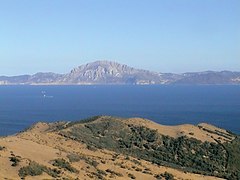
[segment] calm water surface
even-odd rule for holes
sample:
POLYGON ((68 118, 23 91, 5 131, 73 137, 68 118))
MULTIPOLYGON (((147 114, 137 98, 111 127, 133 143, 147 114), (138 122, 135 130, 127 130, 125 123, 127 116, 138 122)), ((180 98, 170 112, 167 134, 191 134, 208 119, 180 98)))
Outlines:
POLYGON ((173 85, 163 86, 157 86, 0 86, 0 135, 9 135, 25 129, 34 123, 40 121, 50 122, 62 120, 79 120, 90 116, 99 115, 109 115, 125 117, 142 117, 147 118, 159 123, 164 124, 173 125, 185 123, 197 124, 201 122, 207 122, 232 131, 236 133, 240 134, 240 86, 177 86, 173 85))

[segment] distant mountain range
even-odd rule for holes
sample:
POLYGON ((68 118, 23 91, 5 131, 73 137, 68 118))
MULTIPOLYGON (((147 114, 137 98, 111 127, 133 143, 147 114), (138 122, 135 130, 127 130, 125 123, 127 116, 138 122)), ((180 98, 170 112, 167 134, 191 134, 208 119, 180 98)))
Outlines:
POLYGON ((177 74, 171 73, 161 73, 153 72, 146 70, 138 69, 114 62, 108 61, 96 61, 96 62, 85 64, 73 69, 70 73, 65 74, 47 73, 37 73, 33 75, 7 76, 0 76, 0 85, 72 85, 88 85, 95 84, 137 84, 141 85, 156 84, 222 84, 240 84, 240 72, 222 71, 218 72, 212 71, 198 72, 177 74))

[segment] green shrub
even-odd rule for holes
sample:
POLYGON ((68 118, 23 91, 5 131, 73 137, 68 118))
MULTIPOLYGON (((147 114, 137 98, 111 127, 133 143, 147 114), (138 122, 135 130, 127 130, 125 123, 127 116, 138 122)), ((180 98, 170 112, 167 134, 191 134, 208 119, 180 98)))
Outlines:
POLYGON ((53 166, 56 166, 64 169, 70 172, 77 173, 79 172, 76 168, 72 167, 69 162, 68 162, 63 159, 55 159, 53 163, 53 166))
POLYGON ((226 175, 226 178, 229 179, 240 179, 240 138, 238 135, 232 142, 228 143, 224 143, 224 146, 227 150, 229 155, 228 158, 228 166, 227 164, 228 175, 226 175))
POLYGON ((19 176, 21 177, 25 177, 30 175, 31 176, 36 176, 41 175, 44 171, 44 166, 37 164, 39 163, 34 162, 30 162, 30 164, 28 166, 20 168, 19 172, 19 176))
POLYGON ((78 162, 82 159, 81 156, 80 156, 76 154, 71 153, 73 154, 68 154, 67 157, 68 158, 70 162, 78 162))
POLYGON ((158 174, 154 176, 156 179, 160 179, 159 180, 164 178, 166 180, 174 180, 174 176, 170 173, 166 172, 164 173, 158 174))
POLYGON ((174 176, 170 173, 166 172, 163 174, 160 175, 165 178, 167 180, 174 180, 174 176))
POLYGON ((55 169, 51 169, 37 163, 33 161, 28 164, 30 165, 20 168, 18 173, 21 178, 23 178, 27 176, 36 176, 40 175, 44 172, 51 176, 55 178, 57 178, 61 172, 60 170, 55 169))
MULTIPOLYGON (((146 160, 154 164, 172 167, 178 169, 184 170, 185 171, 199 173, 207 175, 212 175, 225 178, 231 177, 235 177, 239 174, 240 160, 239 152, 240 146, 239 140, 235 140, 230 143, 222 144, 219 142, 213 143, 207 142, 203 142, 194 138, 190 138, 186 136, 175 138, 159 134, 158 131, 147 128, 143 126, 127 125, 118 119, 108 117, 103 121, 93 122, 95 118, 89 120, 90 123, 86 123, 81 126, 73 126, 70 131, 60 131, 60 135, 70 138, 83 143, 90 147, 103 148, 126 155, 126 160, 130 160, 128 156, 146 160)), ((211 132, 219 135, 224 138, 231 137, 228 134, 220 132, 211 132)), ((93 160, 83 159, 88 163, 94 165, 93 160)), ((202 127, 198 127, 204 129, 202 127)), ((137 163, 137 161, 133 163, 137 163)))
POLYGON ((100 174, 106 176, 108 174, 104 171, 99 169, 97 169, 98 174, 100 174))

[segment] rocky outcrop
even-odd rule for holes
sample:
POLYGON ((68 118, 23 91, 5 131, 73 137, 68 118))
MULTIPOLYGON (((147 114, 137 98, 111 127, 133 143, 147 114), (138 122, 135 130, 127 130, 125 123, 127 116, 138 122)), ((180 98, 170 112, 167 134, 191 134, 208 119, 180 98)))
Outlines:
POLYGON ((145 70, 135 69, 126 65, 123 65, 115 62, 105 61, 97 61, 95 62, 80 66, 74 69, 68 74, 65 75, 62 81, 64 83, 78 83, 82 84, 86 83, 93 84, 160 84, 164 82, 161 78, 161 74, 152 72, 145 70))

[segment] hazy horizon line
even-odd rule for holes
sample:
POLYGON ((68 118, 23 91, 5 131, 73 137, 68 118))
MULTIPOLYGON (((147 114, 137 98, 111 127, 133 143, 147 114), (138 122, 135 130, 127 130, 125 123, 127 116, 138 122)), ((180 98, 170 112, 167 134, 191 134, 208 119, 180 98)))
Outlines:
POLYGON ((156 73, 165 73, 178 74, 195 73, 213 72, 240 72, 240 70, 233 70, 225 69, 219 70, 209 69, 205 70, 193 71, 192 70, 180 72, 168 71, 157 71, 145 68, 134 67, 134 66, 126 64, 127 63, 121 63, 115 60, 95 60, 93 61, 92 61, 78 65, 79 66, 74 66, 70 69, 65 72, 46 71, 37 71, 33 73, 27 73, 9 74, 0 74, 0 76, 8 76, 6 77, 17 76, 34 75, 40 73, 51 73, 58 74, 62 75, 70 73, 74 68, 79 68, 77 67, 83 66, 89 64, 100 62, 104 62, 115 63, 128 66, 128 67, 141 70, 145 70, 156 73))

